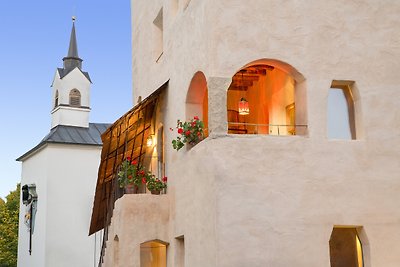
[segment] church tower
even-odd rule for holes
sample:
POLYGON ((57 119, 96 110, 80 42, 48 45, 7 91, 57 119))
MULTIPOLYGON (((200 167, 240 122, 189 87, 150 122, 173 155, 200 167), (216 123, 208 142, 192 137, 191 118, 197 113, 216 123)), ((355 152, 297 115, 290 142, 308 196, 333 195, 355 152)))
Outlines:
POLYGON ((73 18, 69 47, 67 56, 63 58, 63 68, 58 68, 54 77, 52 85, 52 123, 51 127, 53 128, 59 125, 82 127, 89 128, 90 98, 90 91, 91 81, 88 72, 82 71, 82 59, 79 57, 77 43, 75 28, 75 18, 73 18))
POLYGON ((93 236, 88 236, 88 228, 91 214, 102 145, 101 135, 110 125, 105 123, 89 123, 90 103, 90 91, 91 81, 88 73, 82 70, 82 60, 78 54, 74 20, 73 18, 69 47, 67 56, 63 58, 63 67, 57 69, 52 85, 52 95, 51 128, 48 134, 35 146, 17 159, 21 164, 21 195, 18 243, 18 267, 82 267, 93 266, 98 263, 99 253, 101 246, 100 239, 101 233, 97 233, 93 236))

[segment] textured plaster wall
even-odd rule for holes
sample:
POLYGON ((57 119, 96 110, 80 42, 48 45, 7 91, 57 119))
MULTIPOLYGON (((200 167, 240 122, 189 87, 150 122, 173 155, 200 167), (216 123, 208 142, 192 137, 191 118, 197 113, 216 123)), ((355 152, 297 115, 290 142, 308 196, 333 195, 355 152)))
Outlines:
MULTIPOLYGON (((140 267, 140 244, 149 241, 158 239, 165 242, 170 239, 168 229, 170 216, 169 211, 169 196, 165 195, 157 196, 149 194, 125 195, 116 201, 114 209, 112 221, 109 230, 109 238, 106 244, 107 247, 104 264, 105 267, 116 267, 115 260, 118 257, 118 266, 131 267, 140 267)), ((171 257, 168 255, 167 258, 170 263, 171 257)))
MULTIPOLYGON (((165 107, 165 128, 174 127, 177 119, 184 118, 186 93, 192 77, 197 71, 203 71, 207 79, 209 94, 209 120, 210 136, 190 150, 173 151, 169 145, 176 132, 166 132, 167 172, 169 179, 170 217, 167 229, 171 244, 174 236, 185 235, 185 266, 329 266, 329 239, 333 225, 350 225, 363 226, 363 241, 366 267, 373 266, 397 267, 400 260, 399 164, 400 149, 400 116, 397 101, 399 97, 400 41, 400 16, 400 3, 396 1, 276 1, 252 0, 245 2, 236 0, 202 1, 191 0, 186 10, 168 13, 170 1, 132 1, 133 83, 134 100, 140 95, 147 96, 166 80, 170 78, 165 107), (308 98, 303 103, 301 118, 308 123, 308 136, 239 136, 226 134, 226 91, 234 74, 247 63, 263 58, 275 59, 288 63, 304 76, 302 96, 308 98), (359 95, 359 139, 352 141, 328 140, 326 136, 327 120, 327 96, 332 80, 355 80, 359 95), (160 63, 155 63, 151 56, 152 43, 149 29, 163 3, 164 9, 164 54, 160 63)), ((170 267, 174 247, 169 245, 168 254, 170 267)), ((144 237, 147 231, 138 231, 144 237)))

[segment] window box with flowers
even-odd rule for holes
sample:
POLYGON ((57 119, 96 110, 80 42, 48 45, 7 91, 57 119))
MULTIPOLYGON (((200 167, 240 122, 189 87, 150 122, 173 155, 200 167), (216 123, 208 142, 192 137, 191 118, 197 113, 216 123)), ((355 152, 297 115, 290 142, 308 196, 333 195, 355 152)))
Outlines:
POLYGON ((185 144, 188 144, 192 146, 198 143, 202 140, 204 139, 204 123, 200 120, 199 120, 198 116, 195 116, 194 118, 188 121, 183 122, 179 120, 177 120, 177 124, 176 128, 179 135, 177 138, 172 141, 173 148, 177 150, 177 151, 181 149, 185 144))
POLYGON ((118 181, 120 188, 124 188, 125 193, 131 194, 143 193, 145 185, 149 191, 153 194, 160 194, 161 191, 167 187, 167 177, 163 177, 162 179, 157 178, 156 176, 149 171, 145 169, 145 167, 139 164, 136 160, 131 160, 129 157, 123 161, 120 167, 118 174, 118 181), (139 189, 142 187, 142 190, 139 189))
POLYGON ((153 175, 152 176, 147 182, 147 187, 148 189, 152 194, 159 195, 161 191, 167 187, 167 177, 163 177, 161 180, 153 175))
POLYGON ((128 156, 122 163, 119 170, 118 175, 118 181, 120 188, 124 188, 125 193, 135 194, 140 193, 139 189, 141 185, 146 185, 147 181, 151 179, 152 175, 151 172, 147 171, 144 166, 140 164, 135 160, 131 160, 128 156))

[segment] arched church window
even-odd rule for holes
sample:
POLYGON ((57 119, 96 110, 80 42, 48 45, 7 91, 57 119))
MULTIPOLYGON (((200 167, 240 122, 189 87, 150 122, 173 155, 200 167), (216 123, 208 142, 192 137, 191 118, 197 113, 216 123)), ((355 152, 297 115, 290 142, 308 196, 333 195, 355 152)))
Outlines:
POLYGON ((236 73, 232 78, 232 82, 229 87, 227 93, 227 110, 228 134, 256 134, 279 135, 306 135, 307 131, 306 90, 304 77, 291 66, 281 61, 268 59, 263 59, 251 63, 245 66, 236 73))
POLYGON ((208 135, 208 91, 206 78, 203 72, 198 71, 193 76, 188 89, 186 100, 186 119, 192 119, 196 116, 203 121, 204 125, 204 133, 206 138, 208 135))
POLYGON ((73 88, 70 92, 69 97, 69 102, 70 106, 76 107, 80 107, 81 105, 81 95, 79 91, 80 90, 74 89, 73 88))
POLYGON ((59 96, 58 89, 57 91, 56 89, 55 96, 54 108, 58 106, 59 104, 59 96))

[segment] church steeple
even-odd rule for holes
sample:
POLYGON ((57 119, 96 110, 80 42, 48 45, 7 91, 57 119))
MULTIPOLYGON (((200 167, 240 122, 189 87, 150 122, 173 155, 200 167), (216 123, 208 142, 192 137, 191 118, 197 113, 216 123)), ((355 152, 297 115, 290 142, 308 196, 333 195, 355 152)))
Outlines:
POLYGON ((53 128, 59 125, 64 125, 78 127, 89 127, 90 99, 90 91, 91 81, 88 73, 82 70, 82 59, 79 57, 77 43, 75 28, 75 18, 73 17, 72 27, 67 57, 63 57, 63 68, 58 68, 52 84, 53 108, 51 112, 52 116, 52 128, 53 128))
POLYGON ((73 21, 70 39, 69 47, 67 56, 63 58, 64 64, 64 69, 68 71, 76 67, 80 68, 81 70, 82 66, 82 61, 83 61, 78 55, 78 51, 76 35, 75 30, 75 17, 72 17, 72 21, 73 21))

